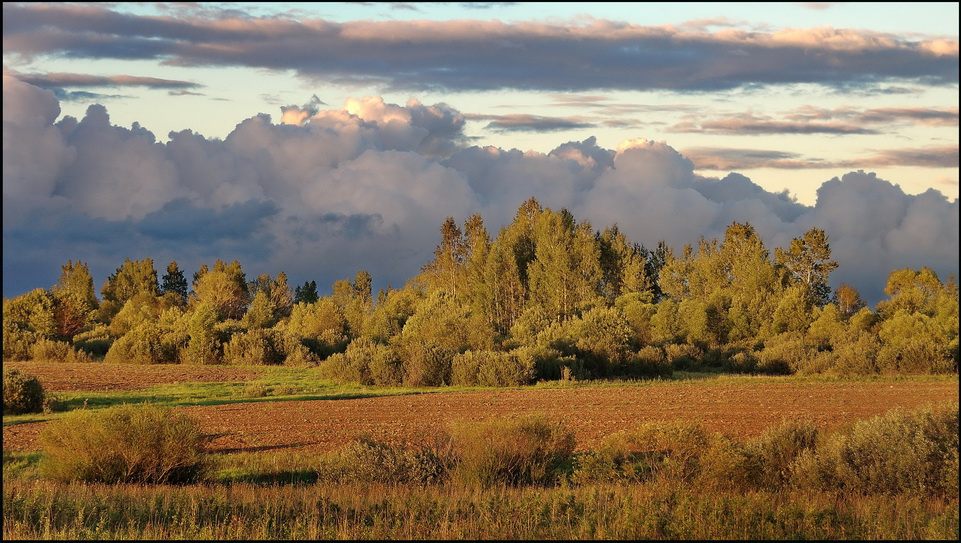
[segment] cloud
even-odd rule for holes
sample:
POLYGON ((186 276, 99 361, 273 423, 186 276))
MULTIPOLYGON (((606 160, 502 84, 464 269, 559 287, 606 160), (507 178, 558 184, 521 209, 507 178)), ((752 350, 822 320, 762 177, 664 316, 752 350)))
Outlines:
MULTIPOLYGON (((322 289, 365 268, 373 275, 375 287, 401 286, 431 259, 444 218, 451 216, 460 223, 479 212, 492 236, 512 220, 519 205, 532 196, 551 209, 567 209, 599 230, 616 223, 629 239, 650 248, 662 240, 677 249, 704 236, 721 238, 732 221, 753 223, 772 252, 813 227, 825 229, 840 266, 831 279, 854 285, 871 304, 882 298, 885 279, 893 268, 930 266, 943 277, 958 271, 958 199, 951 201, 935 190, 909 196, 897 185, 859 169, 822 184, 814 207, 797 203, 786 193, 769 193, 744 175, 732 173, 721 179, 697 174, 699 155, 679 152, 667 143, 642 139, 625 140, 615 149, 604 149, 594 138, 560 143, 549 154, 467 145, 462 134, 465 116, 447 104, 426 105, 413 98, 401 106, 374 96, 346 100, 342 107, 327 107, 312 99, 296 109, 311 114, 289 125, 262 114, 246 118, 224 139, 207 139, 189 130, 172 133, 168 143, 158 143, 154 135, 135 123, 130 129, 112 125, 105 106, 91 105, 82 119, 59 118, 60 106, 53 92, 4 76, 3 284, 5 297, 54 284, 66 259, 87 261, 98 286, 126 259, 153 258, 158 269, 175 259, 188 274, 216 259, 239 260, 248 276, 286 272, 292 285, 315 279, 322 289)), ((755 151, 755 160, 793 160, 798 157, 755 151)))
POLYGON ((77 4, 4 4, 4 54, 28 59, 38 55, 60 55, 70 58, 146 59, 177 66, 239 66, 293 71, 305 79, 337 83, 378 83, 386 90, 429 91, 491 90, 508 88, 577 91, 593 89, 706 91, 769 85, 808 83, 829 86, 875 86, 883 82, 921 81, 940 86, 958 83, 958 49, 957 40, 911 40, 900 36, 860 30, 823 27, 762 32, 723 28, 714 32, 634 25, 590 18, 570 25, 473 20, 453 21, 362 21, 336 23, 320 19, 296 19, 277 16, 239 17, 226 12, 189 14, 179 19, 112 12, 109 5, 77 4))
POLYGON ((204 87, 200 84, 184 81, 172 80, 150 77, 122 75, 108 76, 99 76, 87 74, 65 73, 51 73, 47 74, 18 74, 14 76, 23 81, 42 88, 83 87, 112 87, 135 86, 164 89, 188 89, 204 87))
POLYGON ((715 119, 711 119, 700 121, 688 121, 676 124, 668 130, 679 133, 692 132, 731 135, 801 134, 830 134, 834 135, 879 134, 877 130, 866 128, 861 124, 853 122, 844 123, 836 122, 828 122, 814 123, 807 121, 790 121, 778 120, 771 117, 746 113, 715 119))
POLYGON ((506 115, 469 115, 468 120, 490 120, 487 128, 495 132, 548 132, 591 128, 594 124, 570 118, 552 117, 527 114, 510 114, 506 115))
POLYGON ((764 168, 787 169, 830 169, 898 166, 915 166, 931 168, 957 168, 959 154, 957 145, 934 147, 879 150, 860 159, 835 160, 831 161, 804 157, 797 153, 759 149, 712 148, 705 147, 687 148, 682 152, 694 161, 700 170, 731 170, 764 168))

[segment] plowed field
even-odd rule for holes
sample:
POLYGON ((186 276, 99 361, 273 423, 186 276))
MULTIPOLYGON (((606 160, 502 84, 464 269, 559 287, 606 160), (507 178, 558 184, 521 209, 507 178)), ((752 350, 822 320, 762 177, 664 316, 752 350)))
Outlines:
MULTIPOLYGON (((334 449, 362 434, 389 442, 426 443, 453 421, 480 421, 495 417, 541 414, 562 422, 575 433, 579 450, 590 449, 603 437, 641 422, 676 420, 699 421, 710 431, 718 431, 742 441, 785 419, 809 419, 825 430, 887 412, 894 407, 912 408, 930 403, 959 400, 958 380, 943 381, 851 382, 809 383, 791 379, 760 378, 755 382, 748 380, 710 379, 639 386, 580 386, 556 389, 534 388, 515 390, 436 392, 374 398, 298 401, 255 401, 214 406, 195 406, 179 408, 199 421, 205 433, 211 436, 208 450, 226 452, 238 451, 301 450, 321 451, 334 449)), ((242 381, 256 379, 260 372, 254 369, 202 366, 155 366, 19 362, 3 364, 38 376, 48 391, 87 390, 130 390, 167 382, 210 381, 242 381)), ((35 450, 42 421, 3 427, 3 450, 35 450)))

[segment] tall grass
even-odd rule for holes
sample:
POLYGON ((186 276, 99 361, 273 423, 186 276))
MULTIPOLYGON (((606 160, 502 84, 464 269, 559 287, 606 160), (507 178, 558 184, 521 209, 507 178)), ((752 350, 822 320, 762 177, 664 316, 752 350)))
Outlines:
POLYGON ((521 487, 402 486, 365 483, 260 486, 247 484, 184 487, 82 484, 16 481, 4 484, 4 539, 584 539, 871 539, 955 539, 958 535, 958 501, 907 495, 891 496, 802 491, 704 492, 691 487, 667 488, 654 483, 553 488, 521 487))

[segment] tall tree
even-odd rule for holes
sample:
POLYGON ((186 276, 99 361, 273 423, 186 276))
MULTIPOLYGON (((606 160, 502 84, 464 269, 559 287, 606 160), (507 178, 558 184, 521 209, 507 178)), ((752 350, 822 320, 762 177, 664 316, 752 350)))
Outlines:
POLYGON ((816 305, 820 307, 829 302, 831 291, 829 284, 829 274, 838 267, 837 261, 831 260, 831 251, 827 236, 823 230, 816 228, 811 228, 802 237, 793 239, 790 248, 786 251, 779 248, 775 250, 775 263, 786 268, 794 279, 807 287, 816 305))
POLYGON ((311 281, 307 281, 301 286, 296 287, 293 302, 295 305, 301 303, 311 304, 315 302, 319 299, 316 282, 312 280, 311 281))
POLYGON ((835 289, 834 300, 841 314, 846 318, 858 312, 862 308, 866 306, 857 289, 849 284, 842 283, 835 289))
POLYGON ((90 274, 86 263, 69 261, 66 265, 62 266, 62 272, 57 284, 53 287, 52 292, 54 299, 54 317, 56 322, 57 334, 62 337, 71 338, 91 321, 99 304, 95 294, 94 282, 90 274))
POLYGON ((165 295, 170 294, 177 297, 181 305, 186 303, 188 294, 188 284, 183 272, 179 267, 176 261, 171 261, 166 268, 166 272, 162 277, 160 288, 161 293, 165 295))
POLYGON ((108 277, 101 289, 101 294, 104 300, 113 302, 122 307, 125 302, 138 294, 148 294, 157 297, 160 293, 160 289, 155 268, 152 259, 148 258, 141 260, 132 261, 128 258, 121 267, 108 277))
POLYGON ((457 296, 459 287, 463 285, 466 278, 466 264, 468 253, 468 245, 463 233, 452 217, 447 217, 441 227, 441 242, 434 251, 434 259, 422 268, 421 279, 429 290, 434 289, 440 289, 452 296, 457 296))

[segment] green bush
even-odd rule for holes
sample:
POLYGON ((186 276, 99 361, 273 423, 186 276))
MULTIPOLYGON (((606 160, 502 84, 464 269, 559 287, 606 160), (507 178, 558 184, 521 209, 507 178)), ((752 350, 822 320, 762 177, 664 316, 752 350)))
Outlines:
POLYGON ((441 482, 445 476, 448 461, 429 448, 413 449, 396 446, 374 440, 368 437, 361 437, 338 450, 323 457, 317 466, 318 479, 331 482, 350 482, 400 484, 428 484, 441 482))
POLYGON ((30 348, 31 360, 79 363, 93 362, 93 358, 84 351, 78 351, 67 342, 61 341, 57 341, 45 338, 39 338, 30 348))
POLYGON ((108 351, 114 340, 110 333, 109 328, 105 325, 98 325, 93 328, 76 334, 73 338, 73 343, 75 347, 91 356, 99 359, 103 359, 108 351))
POLYGON ((283 333, 275 330, 260 328, 253 328, 245 332, 234 333, 228 343, 224 344, 223 362, 227 364, 242 365, 279 365, 284 363, 285 358, 283 333))
POLYGON ((858 493, 918 493, 924 495, 944 495, 953 499, 958 498, 959 454, 959 422, 958 403, 927 407, 910 412, 900 408, 892 409, 887 414, 858 422, 847 432, 836 432, 818 442, 816 448, 802 451, 793 467, 792 482, 802 488, 825 489, 838 489, 858 493))
POLYGON ((147 322, 130 330, 112 343, 104 358, 104 362, 109 363, 158 364, 163 363, 177 363, 179 359, 179 352, 178 345, 167 340, 167 330, 161 325, 151 322, 147 322))
POLYGON ((3 414, 12 414, 35 413, 43 411, 45 396, 44 391, 41 383, 37 377, 22 372, 16 369, 3 369, 3 414))
POLYGON ((456 423, 451 426, 450 443, 452 453, 456 460, 450 472, 450 480, 471 486, 516 485, 532 484, 545 486, 555 484, 572 462, 575 443, 574 434, 558 422, 552 422, 544 416, 535 415, 523 418, 509 419, 495 419, 480 423, 456 423))
POLYGON ((3 334, 2 338, 3 346, 3 361, 30 360, 30 348, 37 340, 43 336, 27 328, 25 325, 15 322, 5 314, 3 321, 3 334))
POLYGON ((635 428, 618 432, 603 439, 597 449, 581 457, 574 479, 579 483, 623 481, 637 482, 655 480, 690 483, 699 477, 701 460, 711 448, 713 441, 718 438, 710 434, 698 423, 673 421, 644 423, 635 428))
POLYGON ((452 385, 503 387, 527 385, 532 381, 534 374, 533 364, 527 365, 517 354, 497 351, 481 350, 483 351, 470 351, 454 356, 452 363, 452 385))
POLYGON ((78 481, 112 483, 137 483, 158 484, 195 482, 203 476, 207 464, 203 451, 205 439, 196 421, 169 408, 146 404, 126 404, 101 410, 79 410, 69 413, 62 419, 49 422, 41 432, 40 440, 44 455, 39 468, 44 476, 63 481, 78 481))
POLYGON ((814 449, 818 436, 818 428, 811 420, 785 420, 779 425, 767 428, 759 437, 749 440, 745 447, 750 473, 750 479, 753 484, 763 488, 772 489, 780 488, 789 481, 791 474, 791 467, 799 455, 804 451, 814 449))

